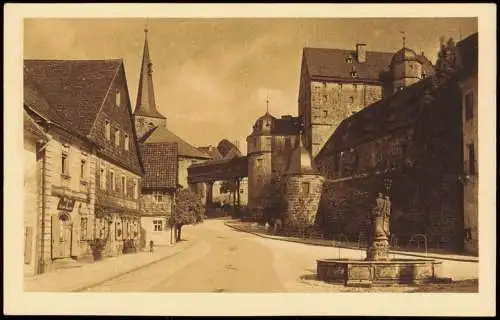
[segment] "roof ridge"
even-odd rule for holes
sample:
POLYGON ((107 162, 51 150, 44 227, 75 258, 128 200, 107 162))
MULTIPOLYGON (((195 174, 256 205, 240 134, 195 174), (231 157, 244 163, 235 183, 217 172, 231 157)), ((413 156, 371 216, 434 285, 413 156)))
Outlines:
MULTIPOLYGON (((322 50, 327 50, 334 51, 332 50, 341 51, 347 51, 354 52, 357 50, 355 49, 350 49, 334 48, 316 47, 303 47, 303 49, 307 49, 322 50)), ((366 50, 367 53, 374 53, 389 54, 393 55, 395 53, 386 51, 370 50, 366 50)))

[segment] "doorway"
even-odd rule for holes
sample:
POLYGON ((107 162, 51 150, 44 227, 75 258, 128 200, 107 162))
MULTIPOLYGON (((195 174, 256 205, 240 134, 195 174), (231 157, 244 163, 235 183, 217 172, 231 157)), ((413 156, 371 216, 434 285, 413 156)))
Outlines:
POLYGON ((71 255, 72 231, 72 225, 70 216, 65 213, 59 216, 60 229, 59 240, 59 251, 58 258, 69 258, 71 255))

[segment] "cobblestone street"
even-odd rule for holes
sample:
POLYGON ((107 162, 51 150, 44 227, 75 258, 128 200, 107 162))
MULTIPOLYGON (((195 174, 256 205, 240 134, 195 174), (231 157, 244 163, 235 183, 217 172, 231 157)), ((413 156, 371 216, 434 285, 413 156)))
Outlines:
MULTIPOLYGON (((248 293, 269 292, 405 292, 419 291, 436 292, 455 290, 459 292, 477 292, 477 280, 448 285, 428 285, 421 287, 403 286, 395 287, 352 288, 320 282, 315 279, 316 267, 316 259, 338 257, 359 259, 363 253, 359 250, 309 245, 300 243, 263 238, 253 234, 236 230, 224 225, 225 220, 207 220, 202 224, 187 227, 184 232, 185 241, 176 245, 184 247, 177 254, 95 285, 90 286, 83 292, 203 292, 207 293, 224 292, 244 292, 248 293)), ((451 277, 455 280, 477 279, 478 262, 443 260, 442 276, 451 277)), ((395 258, 401 257, 394 254, 395 258)))

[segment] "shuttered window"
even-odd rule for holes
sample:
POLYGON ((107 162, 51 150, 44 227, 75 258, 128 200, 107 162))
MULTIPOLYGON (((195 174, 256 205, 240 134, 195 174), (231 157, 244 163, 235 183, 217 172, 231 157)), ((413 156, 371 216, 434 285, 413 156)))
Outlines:
POLYGON ((24 263, 26 264, 30 264, 32 260, 32 252, 33 228, 31 227, 26 227, 25 230, 25 237, 24 256, 24 263))

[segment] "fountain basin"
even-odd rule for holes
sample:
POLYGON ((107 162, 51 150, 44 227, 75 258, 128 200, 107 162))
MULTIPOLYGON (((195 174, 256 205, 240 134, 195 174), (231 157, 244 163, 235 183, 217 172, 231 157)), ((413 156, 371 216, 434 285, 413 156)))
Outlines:
POLYGON ((323 281, 337 283, 342 283, 347 286, 367 286, 386 285, 409 284, 419 284, 433 282, 441 282, 445 279, 440 277, 441 263, 443 262, 429 259, 394 259, 378 261, 339 259, 323 259, 317 261, 317 279, 323 281))

